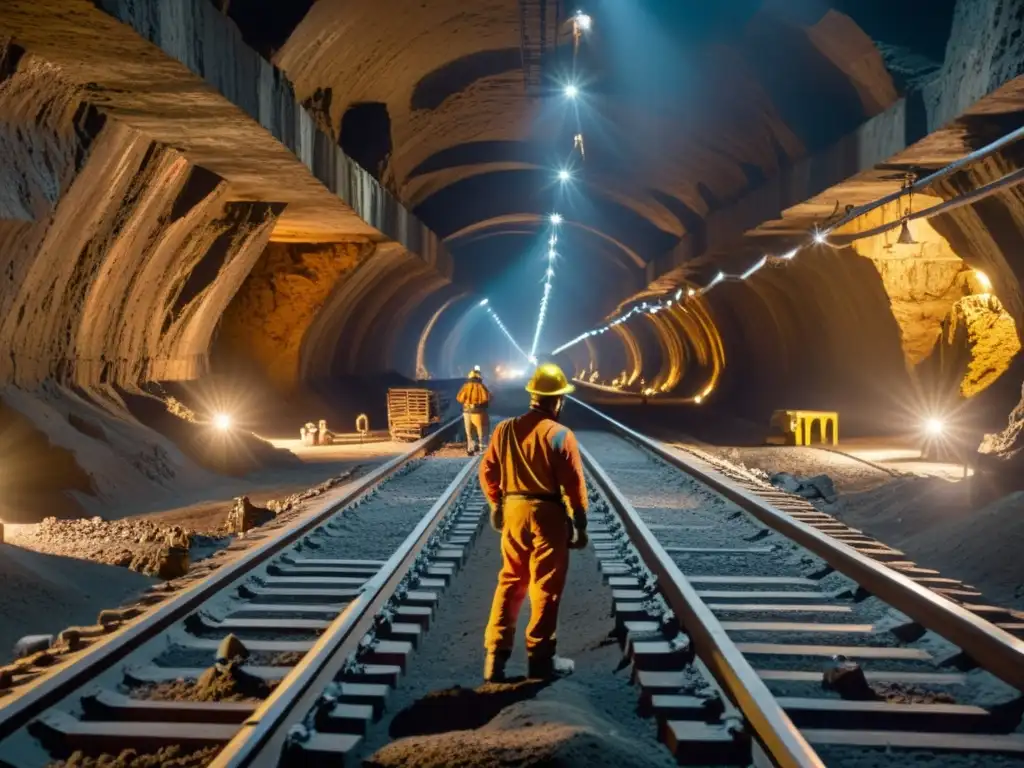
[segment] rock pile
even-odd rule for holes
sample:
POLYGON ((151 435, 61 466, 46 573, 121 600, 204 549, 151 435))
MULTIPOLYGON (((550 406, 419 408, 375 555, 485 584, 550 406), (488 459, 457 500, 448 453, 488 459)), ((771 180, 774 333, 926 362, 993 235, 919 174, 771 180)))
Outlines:
POLYGON ((45 518, 29 537, 32 548, 47 553, 90 560, 168 579, 176 578, 185 574, 189 567, 189 551, 196 543, 209 544, 214 538, 177 526, 161 525, 148 520, 130 519, 107 521, 97 516, 90 519, 59 519, 52 517, 45 518))
POLYGON ((828 475, 823 474, 805 478, 801 478, 786 472, 778 472, 770 476, 770 483, 779 489, 802 497, 809 500, 821 499, 828 503, 833 503, 839 498, 834 483, 828 475))
POLYGON ((357 465, 350 470, 303 491, 292 494, 281 500, 271 500, 267 506, 274 514, 279 515, 292 510, 303 502, 321 495, 345 482, 362 471, 362 465, 357 465))

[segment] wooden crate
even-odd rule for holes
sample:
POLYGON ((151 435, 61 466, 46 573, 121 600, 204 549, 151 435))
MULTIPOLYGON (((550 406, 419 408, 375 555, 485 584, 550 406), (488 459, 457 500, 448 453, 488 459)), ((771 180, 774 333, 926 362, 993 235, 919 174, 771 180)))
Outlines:
POLYGON ((426 389, 389 389, 387 394, 388 398, 388 427, 391 440, 412 441, 419 440, 427 434, 433 426, 440 422, 440 408, 436 393, 426 389))

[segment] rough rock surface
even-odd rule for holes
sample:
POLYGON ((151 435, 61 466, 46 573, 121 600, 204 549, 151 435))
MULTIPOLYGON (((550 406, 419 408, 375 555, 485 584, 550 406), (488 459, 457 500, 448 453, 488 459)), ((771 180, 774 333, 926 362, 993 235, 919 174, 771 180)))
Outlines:
POLYGON ((247 496, 242 496, 235 499, 234 505, 224 525, 226 532, 233 534, 241 534, 266 523, 274 519, 275 514, 272 510, 252 504, 247 496))
MULTIPOLYGON (((16 72, 0 83, 0 106, 13 124, 28 123, 9 149, 15 159, 14 172, 26 176, 47 169, 51 175, 21 186, 21 206, 31 208, 32 215, 11 217, 0 228, 0 266, 11 279, 0 297, 0 340, 10 352, 0 363, 0 379, 31 386, 51 377, 80 384, 134 383, 148 379, 192 378, 204 372, 213 327, 267 241, 282 205, 254 202, 232 202, 224 179, 190 163, 182 154, 112 120, 88 104, 47 62, 23 53, 16 72), (34 166, 34 145, 53 148, 34 166)), ((3 54, 14 55, 9 45, 3 54)))
POLYGON ((828 475, 822 474, 809 477, 797 477, 787 472, 777 472, 770 476, 770 483, 780 489, 807 499, 822 499, 829 503, 833 503, 839 498, 833 481, 828 475))
POLYGON ((171 746, 154 753, 140 753, 133 749, 126 749, 115 755, 88 756, 81 752, 75 752, 65 761, 55 762, 51 768, 201 768, 209 764, 221 748, 213 747, 191 752, 178 746, 171 746))
POLYGON ((1019 474, 1024 468, 1024 387, 1022 387, 1021 401, 1010 414, 1006 428, 1002 432, 985 435, 979 450, 979 456, 983 467, 1009 473, 1019 474))
POLYGON ((176 526, 165 526, 140 518, 106 521, 101 518, 62 520, 49 516, 33 530, 19 537, 19 544, 41 552, 91 560, 99 563, 127 568, 148 575, 156 575, 168 579, 182 575, 188 568, 188 551, 193 545, 206 549, 216 546, 216 531, 205 535, 176 526))
POLYGON ((936 363, 939 368, 938 377, 941 381, 959 382, 959 394, 965 398, 970 398, 985 390, 1009 369, 1021 346, 1018 330, 1013 318, 1006 312, 998 298, 991 294, 967 296, 956 302, 942 324, 936 363))
POLYGON ((294 244, 272 243, 266 248, 225 315, 217 344, 218 351, 229 356, 243 356, 260 367, 275 386, 287 393, 299 384, 301 349, 310 326, 339 282, 349 277, 374 251, 374 243, 364 242, 321 244, 294 244))
POLYGON ((230 661, 223 664, 219 663, 205 670, 196 681, 181 680, 160 684, 140 686, 132 689, 131 694, 134 698, 165 701, 235 702, 261 700, 265 698, 273 691, 274 685, 245 672, 239 663, 230 661))

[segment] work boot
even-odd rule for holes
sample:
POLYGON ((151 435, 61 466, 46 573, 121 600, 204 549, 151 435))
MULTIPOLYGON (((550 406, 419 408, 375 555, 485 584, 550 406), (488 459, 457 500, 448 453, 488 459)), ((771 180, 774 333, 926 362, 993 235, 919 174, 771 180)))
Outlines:
POLYGON ((568 676, 574 672, 574 663, 571 659, 555 656, 532 657, 528 658, 528 677, 532 679, 551 680, 568 676))
POLYGON ((506 681, 506 666, 511 654, 508 650, 499 650, 486 653, 484 672, 484 678, 485 682, 502 682, 506 681))

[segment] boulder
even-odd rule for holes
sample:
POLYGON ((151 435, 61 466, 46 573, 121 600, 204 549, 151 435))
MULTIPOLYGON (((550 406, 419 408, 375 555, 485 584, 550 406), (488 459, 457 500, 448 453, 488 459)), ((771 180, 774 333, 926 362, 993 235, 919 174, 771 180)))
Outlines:
POLYGON ((228 532, 237 534, 244 533, 254 528, 262 525, 274 519, 274 512, 268 508, 257 506, 251 503, 247 496, 242 496, 235 499, 234 506, 228 516, 225 525, 228 532))
POLYGON ((786 472, 778 472, 770 476, 770 483, 774 486, 788 493, 797 493, 801 485, 800 480, 791 474, 786 472))
POLYGON ((190 566, 189 549, 177 547, 166 547, 161 550, 157 567, 157 576, 162 579, 167 580, 178 578, 187 574, 190 566))
POLYGON ((836 501, 838 496, 834 483, 828 475, 823 474, 807 478, 800 478, 786 472, 778 472, 771 476, 770 481, 772 485, 788 493, 795 494, 807 499, 822 499, 829 503, 836 501))
POLYGON ((838 497, 834 483, 828 475, 822 474, 808 478, 802 480, 800 489, 798 493, 806 498, 821 498, 830 503, 836 501, 838 497))

